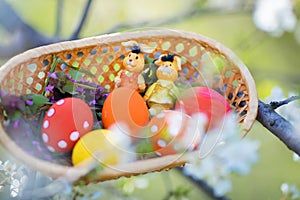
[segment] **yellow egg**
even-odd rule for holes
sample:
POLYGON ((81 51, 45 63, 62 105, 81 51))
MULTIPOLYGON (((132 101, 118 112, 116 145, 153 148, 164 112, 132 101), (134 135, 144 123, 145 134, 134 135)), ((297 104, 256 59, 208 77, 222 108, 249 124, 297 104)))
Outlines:
POLYGON ((99 129, 88 133, 81 138, 80 139, 76 144, 73 150, 72 155, 72 161, 75 166, 86 159, 94 157, 95 159, 99 160, 100 163, 104 165, 113 165, 118 164, 118 163, 120 159, 120 155, 117 148, 115 143, 113 142, 109 136, 113 133, 112 132, 108 130, 104 129, 99 129))

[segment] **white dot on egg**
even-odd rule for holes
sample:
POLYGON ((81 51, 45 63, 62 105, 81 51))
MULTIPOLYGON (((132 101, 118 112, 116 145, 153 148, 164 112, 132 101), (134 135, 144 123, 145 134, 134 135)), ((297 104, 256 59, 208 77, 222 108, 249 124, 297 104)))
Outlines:
POLYGON ((47 146, 48 150, 52 152, 55 152, 55 149, 51 146, 47 146))
POLYGON ((67 143, 63 140, 61 140, 57 143, 58 147, 62 148, 66 148, 67 147, 67 143))
POLYGON ((47 129, 49 126, 49 121, 47 120, 45 120, 43 124, 43 128, 47 129))
POLYGON ((160 118, 164 118, 165 117, 165 113, 162 112, 160 113, 155 117, 160 118))
POLYGON ((174 127, 174 128, 169 126, 168 129, 168 130, 171 136, 172 135, 174 137, 176 137, 180 132, 181 128, 179 127, 174 127))
POLYGON ((42 135, 42 139, 46 144, 49 140, 49 138, 47 134, 45 133, 43 133, 42 135))
POLYGON ((85 129, 89 128, 90 124, 89 125, 88 121, 84 121, 83 126, 84 130, 85 129))
POLYGON ((48 117, 52 117, 55 113, 55 109, 53 108, 52 108, 48 110, 47 115, 48 117))
POLYGON ((56 102, 57 105, 60 105, 64 104, 65 100, 64 102, 64 99, 62 99, 56 102))
POLYGON ((165 147, 167 145, 165 141, 160 139, 160 140, 157 141, 158 146, 163 147, 165 147))
POLYGON ((154 126, 151 126, 151 132, 155 133, 156 132, 158 131, 158 127, 156 125, 152 125, 154 126))
POLYGON ((75 141, 79 138, 79 134, 80 135, 78 131, 73 131, 70 135, 70 139, 71 141, 75 141))

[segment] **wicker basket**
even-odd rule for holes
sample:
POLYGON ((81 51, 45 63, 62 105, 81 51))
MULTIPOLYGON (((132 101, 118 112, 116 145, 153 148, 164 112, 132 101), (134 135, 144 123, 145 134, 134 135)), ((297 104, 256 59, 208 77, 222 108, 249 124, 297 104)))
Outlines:
MULTIPOLYGON (((114 86, 114 78, 120 69, 122 61, 119 58, 130 50, 121 45, 122 42, 132 40, 155 47, 155 51, 147 56, 154 59, 157 53, 164 53, 168 52, 177 54, 186 59, 182 64, 182 69, 179 75, 180 79, 190 80, 191 84, 206 85, 213 88, 219 88, 224 94, 230 104, 234 106, 236 111, 239 115, 242 129, 246 134, 249 131, 256 118, 258 104, 255 84, 253 79, 245 65, 230 50, 219 43, 209 38, 199 34, 184 31, 166 30, 149 30, 145 31, 118 33, 83 39, 75 41, 65 42, 50 45, 33 49, 16 56, 10 60, 0 68, 0 79, 1 87, 6 89, 10 93, 20 94, 31 93, 42 93, 46 79, 46 74, 50 69, 54 56, 58 57, 69 64, 89 71, 96 76, 87 78, 91 81, 99 83, 108 90, 112 90, 114 86), (216 58, 215 62, 222 63, 222 66, 216 74, 210 73, 210 80, 203 79, 208 73, 205 67, 204 61, 207 56, 211 58, 216 58)), ((69 180, 74 181, 87 174, 89 170, 82 166, 72 167, 55 164, 31 156, 25 152, 15 144, 5 132, 2 125, 0 123, 0 139, 4 147, 14 156, 27 165, 51 177, 56 178, 63 176, 69 180)), ((186 157, 175 155, 161 157, 138 161, 113 168, 107 168, 97 176, 89 176, 89 181, 101 181, 120 177, 121 176, 128 176, 166 169, 181 165, 186 162, 186 157)))

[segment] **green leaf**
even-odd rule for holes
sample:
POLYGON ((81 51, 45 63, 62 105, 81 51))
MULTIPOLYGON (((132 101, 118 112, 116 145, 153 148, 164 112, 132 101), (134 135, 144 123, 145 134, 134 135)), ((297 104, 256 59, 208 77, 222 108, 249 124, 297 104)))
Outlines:
POLYGON ((65 86, 64 85, 62 89, 65 93, 66 92, 70 94, 73 95, 77 94, 76 88, 74 84, 75 83, 70 82, 72 81, 67 81, 66 85, 65 86))
MULTIPOLYGON (((76 67, 68 64, 64 61, 63 60, 59 60, 60 63, 64 64, 68 67, 72 69, 73 70, 69 70, 71 71, 74 70, 79 72, 90 76, 94 76, 92 73, 86 70, 78 68, 78 66, 76 67)), ((71 75, 70 73, 69 75, 71 75)))
POLYGON ((80 69, 77 69, 78 71, 86 75, 90 76, 94 76, 91 72, 83 69, 78 68, 80 69))
POLYGON ((31 108, 27 111, 28 113, 29 114, 36 113, 40 107, 46 104, 52 104, 50 103, 48 98, 42 95, 36 94, 31 94, 29 95, 25 98, 33 101, 33 105, 27 107, 31 108))
POLYGON ((101 118, 102 118, 102 112, 96 112, 97 116, 101 118))
POLYGON ((84 74, 85 73, 80 72, 77 70, 72 69, 72 71, 71 69, 68 73, 72 78, 73 79, 77 82, 81 80, 84 74))
POLYGON ((48 98, 42 95, 36 94, 32 94, 30 95, 32 102, 33 100, 34 105, 36 105, 41 106, 45 104, 49 104, 50 103, 48 98))

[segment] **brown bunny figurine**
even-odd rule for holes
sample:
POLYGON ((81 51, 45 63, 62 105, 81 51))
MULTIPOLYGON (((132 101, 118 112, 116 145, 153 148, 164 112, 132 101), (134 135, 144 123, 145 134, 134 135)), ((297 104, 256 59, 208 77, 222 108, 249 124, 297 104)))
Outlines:
POLYGON ((129 41, 127 42, 123 42, 122 45, 131 47, 131 51, 126 55, 123 61, 123 65, 124 69, 120 70, 117 76, 114 81, 115 81, 115 86, 116 88, 121 87, 129 87, 134 89, 138 91, 138 92, 142 92, 145 88, 146 87, 144 78, 141 74, 144 68, 145 64, 144 54, 142 53, 150 53, 154 50, 153 49, 143 44, 138 44, 137 42, 133 41, 129 41))
POLYGON ((178 77, 178 73, 181 69, 181 60, 179 57, 172 54, 164 54, 159 57, 160 58, 153 63, 159 66, 156 73, 158 80, 149 87, 145 93, 144 98, 147 102, 148 106, 150 107, 149 112, 153 116, 159 113, 163 110, 168 109, 173 109, 175 101, 178 94, 178 89, 174 83, 178 77))

